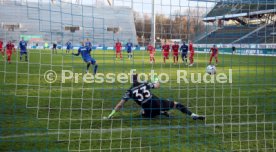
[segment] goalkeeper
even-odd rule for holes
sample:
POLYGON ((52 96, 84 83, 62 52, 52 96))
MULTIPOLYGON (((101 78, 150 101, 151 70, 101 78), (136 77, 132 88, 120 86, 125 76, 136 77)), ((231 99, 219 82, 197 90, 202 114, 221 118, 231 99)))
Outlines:
POLYGON ((163 99, 159 98, 150 92, 150 89, 160 88, 160 83, 159 83, 157 78, 154 78, 153 83, 142 83, 138 82, 138 78, 137 74, 132 76, 133 84, 126 92, 119 103, 116 106, 109 116, 106 118, 110 119, 113 117, 116 112, 120 110, 123 106, 129 99, 133 99, 136 103, 142 107, 141 115, 146 118, 153 118, 158 115, 164 115, 168 117, 169 117, 168 111, 172 109, 176 109, 182 112, 183 113, 188 115, 195 120, 199 119, 200 120, 204 120, 205 118, 204 116, 200 116, 194 113, 193 113, 186 107, 180 103, 173 101, 163 99))

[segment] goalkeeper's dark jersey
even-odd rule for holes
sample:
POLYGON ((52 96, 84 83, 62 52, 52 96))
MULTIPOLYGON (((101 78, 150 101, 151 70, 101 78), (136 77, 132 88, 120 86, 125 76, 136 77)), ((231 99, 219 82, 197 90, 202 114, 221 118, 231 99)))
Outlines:
POLYGON ((154 97, 156 97, 150 92, 151 91, 149 90, 154 88, 154 84, 152 83, 141 83, 141 84, 134 86, 127 90, 122 99, 122 100, 126 101, 130 99, 132 99, 139 105, 141 105, 145 103, 154 97))

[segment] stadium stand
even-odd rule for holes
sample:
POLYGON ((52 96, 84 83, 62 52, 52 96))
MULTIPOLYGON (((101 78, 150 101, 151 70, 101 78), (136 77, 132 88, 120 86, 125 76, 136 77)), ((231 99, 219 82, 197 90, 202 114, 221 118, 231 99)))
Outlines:
POLYGON ((235 43, 249 44, 260 43, 276 43, 276 39, 274 35, 272 34, 276 32, 276 29, 275 28, 276 24, 271 24, 269 25, 268 25, 258 31, 257 31, 253 33, 247 37, 236 42, 235 43))
POLYGON ((276 4, 274 0, 245 0, 241 1, 237 0, 222 0, 217 3, 206 15, 203 20, 208 23, 212 22, 213 24, 218 20, 218 29, 212 32, 198 38, 194 41, 199 44, 215 44, 213 43, 222 44, 226 44, 241 43, 245 44, 260 43, 275 43, 275 23, 273 23, 271 19, 275 16, 276 8, 276 4))
POLYGON ((211 33, 205 37, 197 41, 197 43, 202 44, 222 43, 230 43, 234 41, 242 36, 243 36, 256 29, 258 27, 255 25, 252 25, 248 26, 227 26, 217 30, 211 33))
POLYGON ((87 38, 92 39, 94 44, 98 45, 113 46, 118 37, 121 40, 133 39, 134 44, 137 44, 136 36, 136 32, 133 15, 133 11, 129 8, 125 7, 93 6, 82 6, 70 3, 62 2, 54 4, 41 2, 37 3, 32 2, 24 3, 20 3, 12 1, 4 1, 0 10, 2 27, 6 23, 20 23, 21 27, 13 32, 6 32, 4 28, 0 28, 0 34, 3 39, 18 40, 21 34, 28 35, 41 35, 45 41, 52 42, 56 42, 60 44, 65 44, 68 40, 73 41, 73 45, 80 45, 80 41, 87 38), (79 31, 71 32, 64 29, 67 26, 81 27, 79 31), (120 30, 117 34, 106 30, 111 27, 118 27, 120 30))

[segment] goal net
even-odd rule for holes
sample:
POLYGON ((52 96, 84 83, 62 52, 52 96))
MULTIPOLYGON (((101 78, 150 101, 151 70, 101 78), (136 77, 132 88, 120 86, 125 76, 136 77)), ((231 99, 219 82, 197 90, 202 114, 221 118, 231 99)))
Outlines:
POLYGON ((1 0, 0 5, 1 22, 0 37, 4 47, 11 40, 17 50, 11 54, 11 63, 6 61, 9 55, 7 48, 0 64, 0 95, 1 101, 0 120, 0 151, 169 151, 274 151, 276 147, 276 129, 275 74, 275 52, 276 46, 275 29, 275 2, 268 0, 226 0, 222 1, 202 0, 110 0, 106 1, 96 0, 1 0), (125 93, 132 85, 130 81, 133 72, 140 74, 143 82, 158 82, 149 75, 152 71, 157 74, 160 88, 135 93, 129 98, 146 98, 150 95, 158 97, 157 106, 162 107, 166 106, 165 102, 174 101, 186 106, 192 113, 207 117, 204 121, 196 120, 181 111, 175 104, 162 111, 168 111, 168 115, 158 115, 153 118, 144 118, 139 111, 151 100, 143 102, 141 106, 130 99, 110 119, 106 119, 121 100, 126 98, 125 93), (82 45, 93 50, 89 53, 94 60, 88 61, 82 50, 82 45), (27 54, 22 53, 19 43, 22 39, 27 42, 27 54), (155 53, 150 52, 149 45, 155 47, 155 53), (170 46, 167 58, 165 45, 170 46), (98 67, 97 74, 93 75, 96 63, 98 67), (26 54, 27 61, 20 60, 26 54), (93 62, 87 70, 87 62, 93 62), (130 52, 127 43, 132 43, 130 52), (185 54, 185 44, 188 50, 185 54), (180 46, 174 51, 176 45, 180 46), (208 65, 212 65, 210 70, 208 65))

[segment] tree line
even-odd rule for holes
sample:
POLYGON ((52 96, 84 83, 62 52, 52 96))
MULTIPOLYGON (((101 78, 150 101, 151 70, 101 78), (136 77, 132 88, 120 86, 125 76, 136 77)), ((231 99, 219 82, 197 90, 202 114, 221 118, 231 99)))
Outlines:
MULTIPOLYGON (((162 14, 156 14, 155 19, 156 17, 156 23, 155 27, 156 31, 156 41, 168 39, 181 39, 185 41, 192 40, 194 40, 198 34, 201 34, 205 32, 206 26, 202 20, 201 21, 202 15, 202 13, 195 12, 197 11, 195 10, 190 10, 189 13, 185 13, 188 15, 183 15, 182 16, 180 12, 175 12, 174 14, 170 16, 162 14)), ((151 18, 149 15, 145 14, 141 14, 137 12, 134 12, 134 18, 137 36, 138 41, 140 46, 141 45, 147 45, 151 39, 151 18)))

